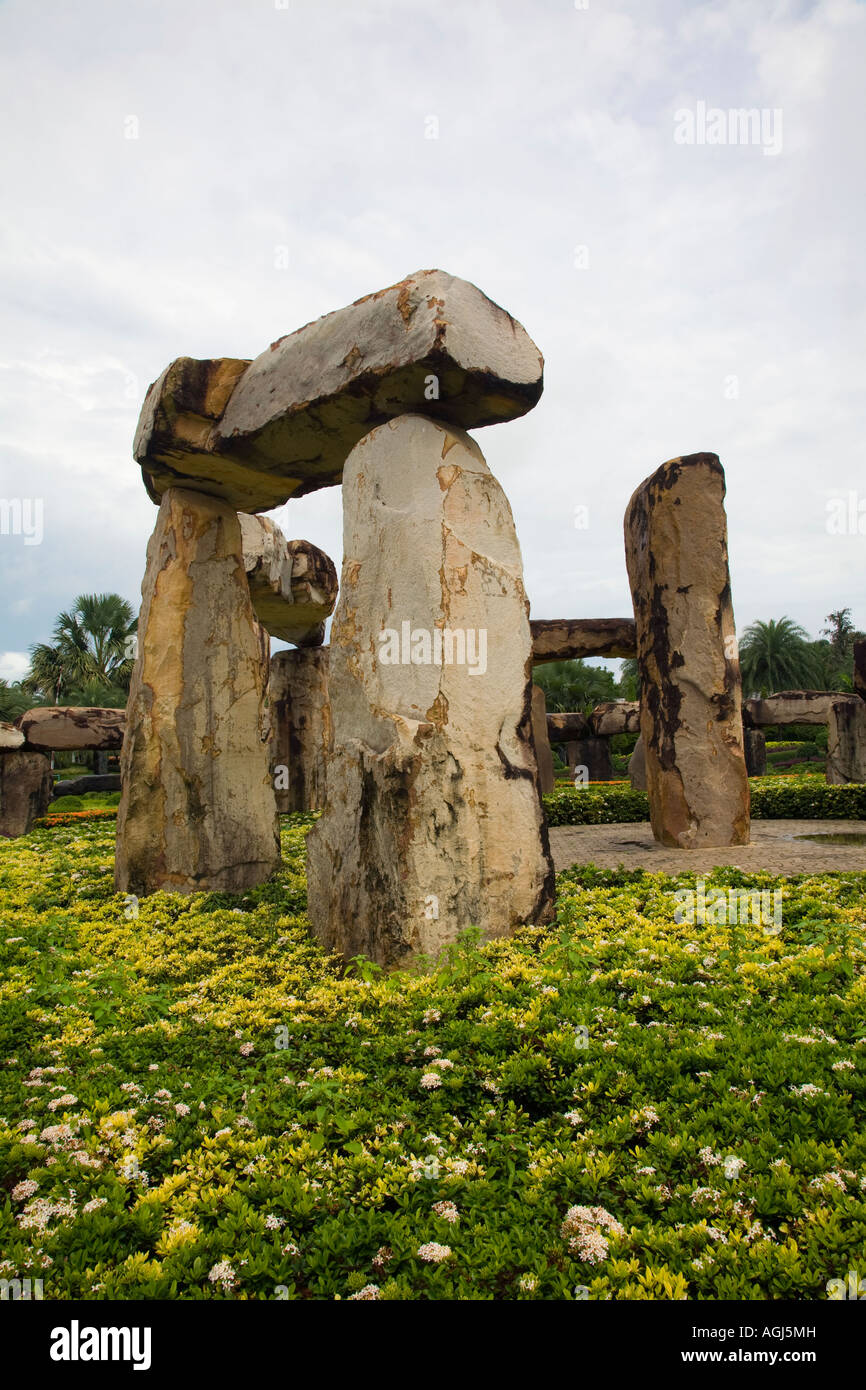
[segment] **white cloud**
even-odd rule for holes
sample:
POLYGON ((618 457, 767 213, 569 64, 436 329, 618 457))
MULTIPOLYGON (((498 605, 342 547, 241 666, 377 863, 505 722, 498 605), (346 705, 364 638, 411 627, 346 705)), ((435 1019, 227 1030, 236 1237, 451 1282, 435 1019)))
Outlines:
POLYGON ((14 652, 8 651, 0 653, 0 678, 13 682, 20 680, 26 673, 29 667, 29 658, 27 652, 14 652))
MULTIPOLYGON (((281 334, 417 268, 437 265, 472 280, 524 322, 546 357, 546 394, 526 420, 478 432, 478 440, 513 504, 535 616, 613 616, 629 613, 621 519, 632 490, 667 457, 710 448, 726 465, 733 590, 738 623, 789 613, 815 634, 829 609, 849 605, 866 628, 864 539, 826 534, 825 490, 862 487, 861 396, 864 210, 855 152, 865 112, 866 7, 851 0, 724 0, 707 7, 680 0, 612 0, 578 11, 565 0, 482 0, 470 6, 455 0, 339 0, 278 10, 269 0, 159 0, 131 9, 96 0, 51 10, 12 0, 0 10, 0 86, 9 138, 0 152, 8 224, 0 242, 0 286, 7 309, 0 378, 0 495, 45 498, 44 544, 0 543, 4 643, 17 650, 49 636, 54 616, 79 592, 113 588, 136 601, 154 512, 130 455, 137 410, 148 384, 175 355, 252 357, 281 334), (702 100, 726 108, 782 108, 785 147, 773 160, 754 147, 683 147, 673 143, 674 112, 702 100), (574 530, 575 505, 589 507, 589 530, 574 530), (439 139, 424 140, 427 115, 439 117, 439 139), (139 119, 139 139, 123 138, 127 115, 139 119), (574 246, 588 247, 588 269, 575 268, 574 246), (287 247, 287 269, 275 267, 275 247, 287 247)), ((287 505, 282 524, 341 558, 340 497, 336 488, 287 505)))

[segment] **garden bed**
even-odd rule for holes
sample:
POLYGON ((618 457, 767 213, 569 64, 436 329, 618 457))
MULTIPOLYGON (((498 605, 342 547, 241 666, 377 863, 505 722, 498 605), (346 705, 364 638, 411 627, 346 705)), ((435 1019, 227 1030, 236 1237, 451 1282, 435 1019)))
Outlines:
MULTIPOLYGON (((675 878, 588 868, 560 875, 558 922, 479 948, 470 938, 436 969, 386 977, 363 961, 347 975, 310 940, 305 914, 304 835, 309 816, 283 822, 284 869, 276 881, 244 897, 158 895, 138 903, 112 891, 113 827, 96 823, 43 831, 0 846, 2 1009, 0 1013, 0 1241, 3 1277, 39 1277, 46 1298, 563 1299, 824 1299, 829 1282, 860 1266, 866 1234, 864 873, 786 880, 783 931, 675 923, 675 878)), ((726 868, 707 877, 710 884, 775 888, 783 881, 726 868)))

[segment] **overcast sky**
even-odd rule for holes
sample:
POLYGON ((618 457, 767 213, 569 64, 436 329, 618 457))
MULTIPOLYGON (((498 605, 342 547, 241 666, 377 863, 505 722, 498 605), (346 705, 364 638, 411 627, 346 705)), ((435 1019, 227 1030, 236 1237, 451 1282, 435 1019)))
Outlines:
MULTIPOLYGON (((667 458, 713 450, 726 468, 731 573, 737 626, 787 613, 816 636, 828 611, 846 606, 866 629, 866 480, 863 444, 866 6, 854 0, 579 0, 138 0, 7 0, 0 4, 3 337, 0 352, 0 499, 43 500, 43 540, 0 533, 0 676, 22 675, 30 643, 49 639, 54 616, 82 592, 116 590, 138 606, 146 543, 156 517, 130 453, 145 388, 173 357, 254 357, 278 336, 420 268, 439 267, 472 281, 522 321, 546 357, 544 396, 529 416, 476 434, 514 509, 534 617, 614 617, 630 614, 621 518, 633 489, 667 458), (764 111, 764 128, 752 142, 700 143, 704 110, 764 111), (864 512, 862 527, 828 531, 835 499, 864 512)), ((328 489, 279 509, 282 528, 341 558, 340 489, 328 489)))

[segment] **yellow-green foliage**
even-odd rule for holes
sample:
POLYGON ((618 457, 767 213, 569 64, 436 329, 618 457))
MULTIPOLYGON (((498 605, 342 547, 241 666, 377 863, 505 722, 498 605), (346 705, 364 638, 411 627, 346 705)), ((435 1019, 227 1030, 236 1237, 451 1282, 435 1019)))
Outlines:
POLYGON ((675 922, 673 890, 691 883, 635 872, 572 871, 560 877, 557 924, 479 948, 470 935, 433 969, 384 976, 363 961, 347 976, 310 941, 306 925, 303 835, 311 819, 295 816, 283 831, 285 868, 276 882, 243 898, 156 895, 137 906, 112 891, 112 828, 95 823, 38 832, 0 848, 2 998, 0 1002, 0 1277, 42 1277, 45 1298, 445 1298, 821 1299, 829 1282, 863 1266, 866 1235, 864 874, 786 881, 717 870, 707 884, 783 890, 783 930, 675 922))

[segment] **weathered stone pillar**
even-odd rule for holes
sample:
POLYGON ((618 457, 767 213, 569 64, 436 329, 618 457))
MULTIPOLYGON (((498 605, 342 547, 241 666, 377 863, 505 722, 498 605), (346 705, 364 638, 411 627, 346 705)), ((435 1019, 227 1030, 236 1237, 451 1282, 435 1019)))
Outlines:
POLYGON ((545 694, 540 686, 533 684, 531 690, 531 699, 532 733, 542 795, 554 791, 555 779, 553 757, 547 731, 547 718, 545 694))
POLYGON ((332 742, 332 725, 328 689, 329 648, 324 646, 281 651, 271 658, 269 690, 269 707, 272 733, 271 760, 278 809, 281 813, 317 810, 324 806, 326 762, 332 742))
POLYGON ((139 626, 139 652, 131 683, 122 756, 123 790, 118 815, 115 883, 120 890, 143 895, 160 889, 183 892, 203 890, 242 891, 265 881, 279 864, 279 840, 274 791, 270 777, 264 703, 267 671, 261 631, 255 621, 244 567, 241 534, 236 512, 230 504, 195 491, 171 487, 164 493, 148 553, 139 626))
POLYGON ((645 791, 647 787, 644 744, 643 737, 639 736, 629 760, 628 767, 628 773, 631 789, 645 791))
POLYGON ((828 744, 826 766, 826 776, 828 784, 837 785, 866 782, 866 702, 854 697, 834 700, 831 704, 828 720, 828 744))
POLYGON ((567 758, 570 774, 573 778, 577 768, 586 767, 586 780, 592 782, 613 780, 613 770, 609 739, 604 737, 588 737, 567 743, 567 758))
POLYGON ((854 690, 862 699, 866 700, 866 639, 859 639, 854 642, 853 647, 854 679, 853 678, 854 690))
POLYGON ((762 730, 745 728, 744 733, 744 750, 748 776, 762 776, 766 774, 766 737, 762 730))
POLYGON ((13 838, 29 833, 36 818, 44 815, 51 801, 53 780, 48 755, 39 752, 17 751, 13 745, 12 734, 0 741, 0 837, 13 838))
POLYGON ((666 462, 634 492, 625 516, 626 557, 635 613, 642 696, 640 722, 644 741, 651 822, 655 839, 671 847, 690 848, 744 844, 749 841, 749 790, 744 757, 740 683, 728 565, 723 469, 715 454, 698 454, 666 462))
POLYGON ((372 430, 350 453, 343 476, 344 550, 340 595, 331 631, 329 684, 335 744, 328 762, 325 812, 308 836, 309 914, 315 933, 324 945, 349 957, 362 953, 385 965, 398 964, 415 951, 434 954, 472 924, 488 938, 508 934, 520 923, 549 920, 553 909, 553 875, 531 736, 531 640, 521 558, 510 508, 476 443, 460 429, 408 414, 372 430))

